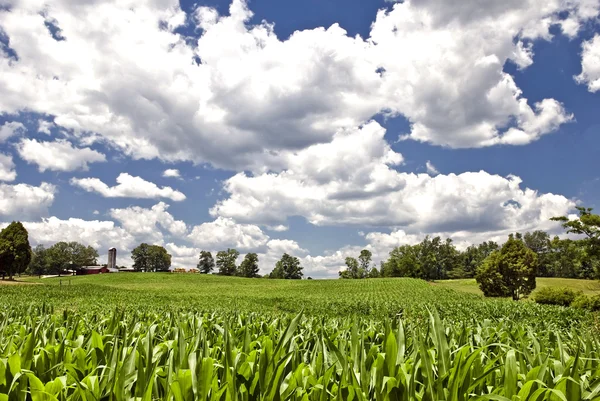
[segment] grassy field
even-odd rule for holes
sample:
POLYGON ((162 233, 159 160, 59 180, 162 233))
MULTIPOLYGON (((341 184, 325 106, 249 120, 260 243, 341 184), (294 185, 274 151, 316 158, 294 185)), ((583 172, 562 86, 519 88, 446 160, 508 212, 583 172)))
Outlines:
POLYGON ((0 401, 75 400, 361 400, 450 401, 473 400, 600 400, 600 343, 598 339, 598 316, 581 310, 505 300, 487 300, 478 295, 411 279, 343 280, 311 280, 293 281, 237 278, 184 274, 120 274, 27 280, 39 284, 2 286, 0 297, 0 401))
MULTIPOLYGON (((596 280, 570 279, 558 278, 536 278, 536 291, 542 288, 549 287, 564 287, 583 292, 584 294, 592 296, 593 295, 600 295, 600 281, 596 280)), ((458 280, 447 280, 436 282, 436 285, 446 288, 479 295, 483 295, 474 279, 462 279, 458 280)))

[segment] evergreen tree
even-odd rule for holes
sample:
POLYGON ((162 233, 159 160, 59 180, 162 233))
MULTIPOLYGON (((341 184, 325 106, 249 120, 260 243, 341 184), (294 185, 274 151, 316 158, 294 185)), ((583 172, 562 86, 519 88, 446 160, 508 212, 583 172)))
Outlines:
POLYGON ((197 267, 202 274, 208 274, 212 272, 215 266, 215 262, 213 258, 212 253, 208 251, 201 251, 198 264, 197 263, 197 267))

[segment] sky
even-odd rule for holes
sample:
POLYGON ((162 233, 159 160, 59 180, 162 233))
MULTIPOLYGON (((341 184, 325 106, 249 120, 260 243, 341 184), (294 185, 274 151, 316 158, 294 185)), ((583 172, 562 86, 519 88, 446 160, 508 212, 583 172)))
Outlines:
POLYGON ((0 0, 0 227, 18 219, 27 227, 32 245, 76 241, 96 247, 104 264, 110 247, 118 248, 117 265, 131 266, 130 251, 142 242, 163 245, 172 256, 172 267, 194 268, 201 250, 218 251, 233 247, 242 253, 258 252, 261 274, 269 273, 284 252, 300 258, 306 277, 336 278, 347 256, 358 256, 362 248, 372 250, 376 264, 398 245, 419 243, 426 235, 451 238, 459 249, 488 240, 503 242, 509 233, 543 229, 554 235, 563 231, 550 217, 576 214, 575 206, 600 207, 600 0, 469 0, 458 3, 447 0, 381 1, 347 0, 245 0, 195 2, 171 0, 0 0))

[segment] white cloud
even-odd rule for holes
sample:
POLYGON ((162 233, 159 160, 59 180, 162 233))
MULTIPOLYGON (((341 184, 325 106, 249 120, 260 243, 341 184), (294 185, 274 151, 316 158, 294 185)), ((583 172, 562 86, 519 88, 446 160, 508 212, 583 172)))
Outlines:
POLYGON ((404 115, 411 123, 411 139, 454 147, 475 147, 532 142, 570 119, 570 115, 552 98, 530 106, 511 76, 502 71, 509 59, 524 69, 533 62, 533 40, 551 38, 550 27, 558 23, 570 37, 587 21, 597 15, 598 3, 590 0, 571 2, 539 0, 456 4, 438 0, 408 1, 394 5, 392 10, 378 12, 369 38, 351 37, 338 25, 295 32, 287 40, 279 40, 268 23, 249 24, 252 14, 243 0, 233 0, 228 17, 217 14, 216 10, 200 7, 194 15, 203 35, 193 45, 173 31, 186 20, 176 0, 134 2, 89 2, 75 6, 71 1, 55 1, 46 14, 59 25, 66 41, 55 41, 46 28, 39 3, 30 1, 11 2, 11 11, 0 14, 0 22, 20 60, 0 59, 0 112, 14 113, 25 109, 53 116, 55 124, 83 137, 96 132, 88 140, 106 140, 133 157, 209 162, 218 167, 257 169, 280 152, 295 151, 319 143, 327 143, 341 130, 358 126, 377 114, 404 115), (195 57, 202 59, 199 66, 193 62, 195 57), (567 13, 569 18, 562 20, 558 16, 567 13))
POLYGON ((238 224, 232 219, 220 217, 214 221, 201 224, 194 227, 188 237, 195 245, 203 249, 217 249, 221 250, 229 247, 244 251, 254 251, 259 250, 267 244, 269 238, 258 226, 246 224, 238 224))
POLYGON ((163 245, 163 234, 161 230, 162 228, 175 237, 182 237, 186 235, 187 229, 185 222, 175 219, 167 210, 170 206, 162 202, 160 202, 149 209, 134 206, 123 209, 111 209, 110 212, 111 217, 120 222, 121 226, 137 238, 142 238, 147 242, 163 245))
POLYGON ((10 182, 15 180, 17 175, 15 169, 15 165, 12 158, 12 155, 8 154, 0 153, 0 181, 5 181, 10 182))
POLYGON ((67 220, 62 220, 56 217, 50 217, 37 222, 22 222, 29 233, 30 240, 34 244, 42 244, 49 246, 57 242, 64 241, 76 241, 85 245, 89 245, 95 248, 100 252, 105 251, 112 247, 116 247, 120 250, 131 250, 135 244, 134 238, 127 232, 121 228, 116 226, 113 221, 100 221, 96 220, 90 221, 74 218, 70 218, 67 220))
POLYGON ((101 162, 107 161, 105 155, 90 148, 75 148, 69 141, 63 140, 57 140, 53 142, 39 142, 35 139, 24 139, 17 145, 17 149, 21 158, 29 163, 33 163, 37 165, 40 172, 48 170, 55 171, 65 171, 67 172, 79 170, 88 171, 88 163, 101 162))
POLYGON ((51 133, 50 128, 54 127, 54 123, 46 120, 39 119, 38 122, 38 132, 43 133, 50 135, 51 133))
POLYGON ((340 223, 351 224, 356 214, 356 223, 362 222, 364 215, 379 216, 380 205, 368 202, 399 190, 405 185, 404 178, 395 171, 391 166, 401 164, 403 159, 401 155, 393 151, 384 139, 385 131, 377 122, 371 122, 360 129, 339 131, 331 143, 314 145, 302 151, 278 155, 279 160, 283 160, 288 168, 278 173, 266 173, 253 176, 240 173, 225 181, 224 188, 231 196, 217 204, 211 210, 211 215, 230 217, 240 222, 258 223, 273 227, 284 225, 287 217, 297 215, 306 217, 314 224, 340 223))
POLYGON ((436 167, 434 166, 432 162, 428 160, 426 163, 426 170, 428 174, 432 175, 436 175, 440 174, 436 167))
POLYGON ((6 141, 11 137, 24 134, 26 130, 25 126, 19 122, 11 121, 13 122, 5 122, 0 128, 0 144, 6 141))
POLYGON ((117 186, 110 187, 97 178, 83 178, 81 179, 73 178, 69 181, 72 185, 80 187, 88 192, 96 192, 105 197, 123 197, 153 199, 158 198, 168 198, 174 201, 182 201, 187 198, 183 193, 170 187, 159 187, 155 184, 145 180, 140 177, 132 176, 127 173, 122 173, 116 178, 117 186))
POLYGON ((600 34, 596 34, 591 40, 583 42, 582 47, 582 72, 578 75, 575 78, 578 83, 586 84, 590 92, 596 92, 600 90, 600 34))
POLYGON ((180 173, 178 169, 168 169, 163 172, 162 176, 165 177, 179 178, 181 177, 180 173))
POLYGON ((4 216, 13 219, 35 218, 48 215, 48 209, 53 203, 56 191, 56 186, 44 182, 38 187, 22 183, 14 185, 4 184, 0 183, 0 216, 4 216))

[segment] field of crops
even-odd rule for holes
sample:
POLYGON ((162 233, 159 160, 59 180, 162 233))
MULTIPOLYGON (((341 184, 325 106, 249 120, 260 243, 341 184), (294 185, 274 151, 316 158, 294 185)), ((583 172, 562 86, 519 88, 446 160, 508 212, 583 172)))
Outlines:
POLYGON ((479 297, 411 279, 311 281, 252 280, 187 275, 143 274, 88 277, 46 281, 41 285, 0 287, 0 401, 11 400, 338 400, 600 400, 600 344, 598 339, 597 316, 580 310, 501 300, 484 300, 479 297))

